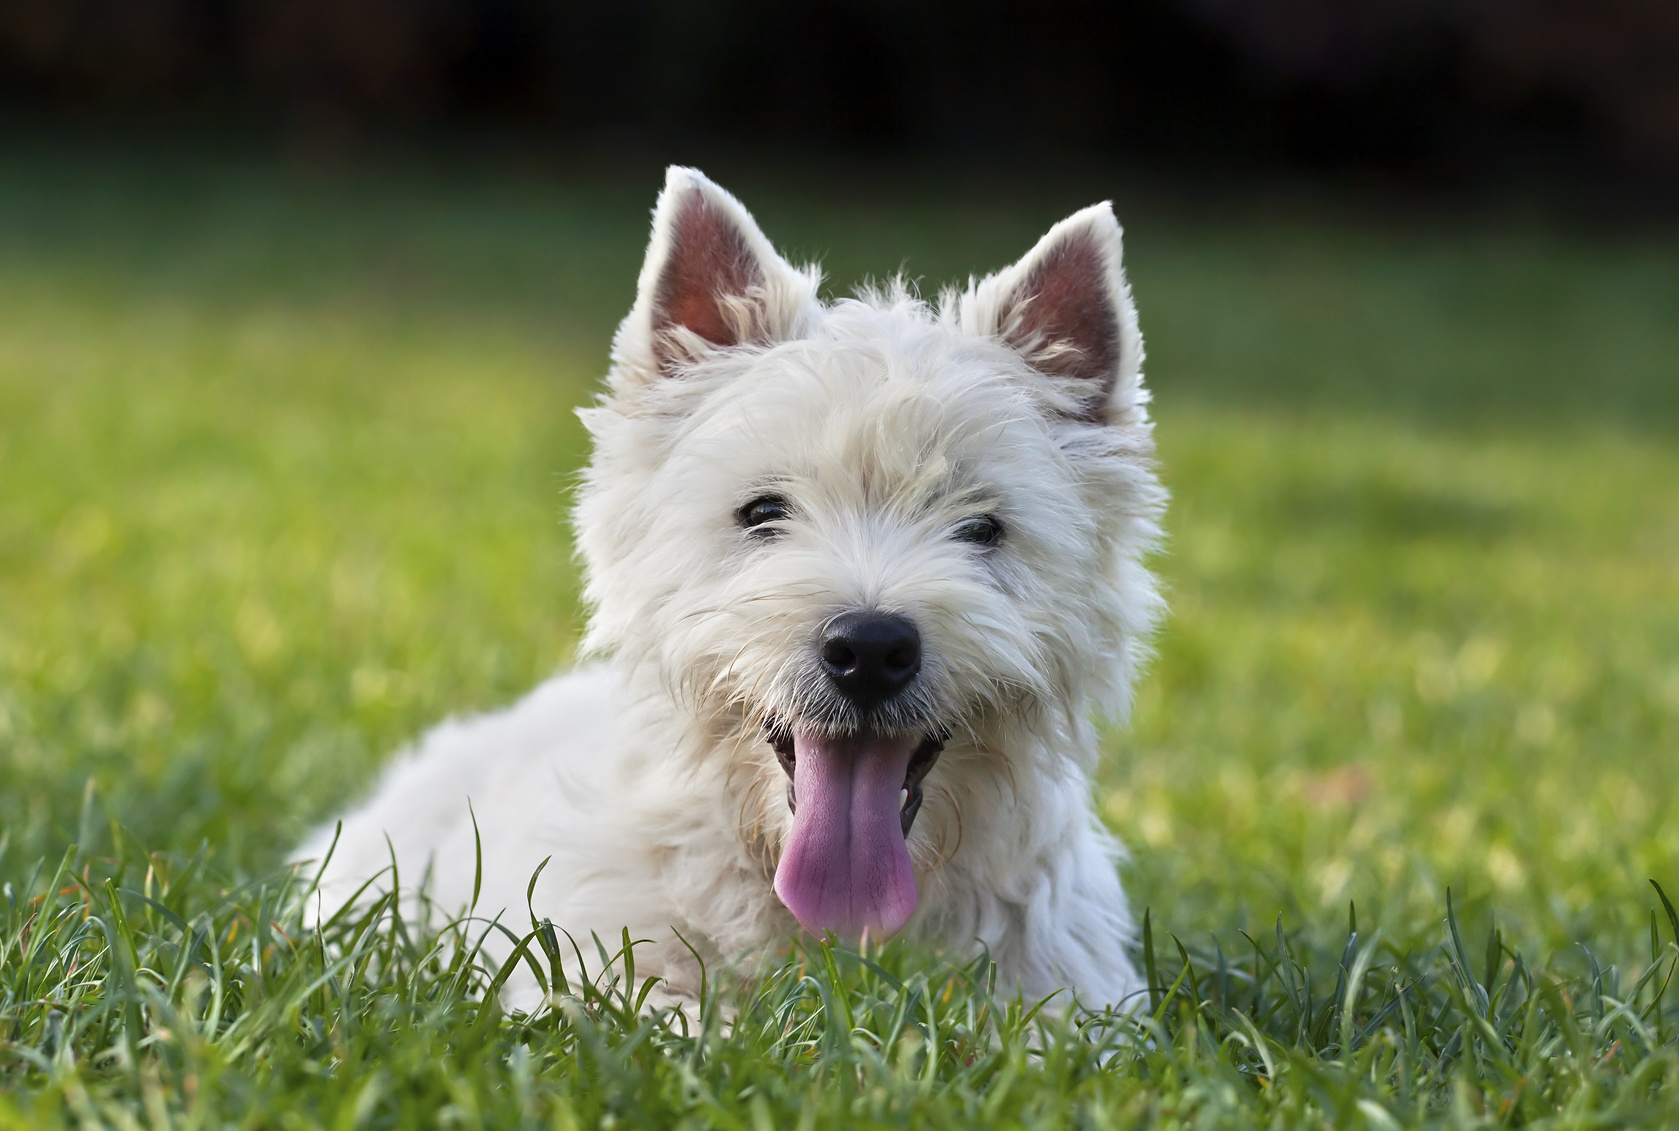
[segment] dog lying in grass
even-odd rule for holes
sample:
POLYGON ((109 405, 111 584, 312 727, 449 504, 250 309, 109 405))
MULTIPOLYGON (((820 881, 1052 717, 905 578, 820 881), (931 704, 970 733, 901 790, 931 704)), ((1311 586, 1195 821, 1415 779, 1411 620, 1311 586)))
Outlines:
MULTIPOLYGON (((1142 560, 1156 541, 1165 496, 1154 474, 1140 335, 1121 264, 1121 231, 1106 203, 1059 222, 1018 264, 926 303, 899 282, 827 304, 818 297, 819 273, 783 261, 739 202, 694 170, 669 170, 633 307, 616 334, 606 393, 582 415, 595 443, 574 513, 592 615, 584 646, 598 661, 552 679, 505 712, 443 724, 389 769, 368 801, 310 837, 295 858, 322 860, 321 906, 422 874, 430 908, 454 913, 477 897, 477 914, 524 922, 529 878, 545 858, 529 907, 578 939, 642 938, 635 963, 677 1001, 698 993, 698 958, 732 961, 775 950, 800 929, 853 941, 902 935, 955 957, 988 949, 1003 982, 1035 997, 1070 987, 1086 1005, 1129 1004, 1142 986, 1128 954, 1133 925, 1117 873, 1119 850, 1092 810, 1097 715, 1121 718, 1163 602, 1142 560)), ((512 999, 530 1004, 537 986, 513 983, 512 999)))

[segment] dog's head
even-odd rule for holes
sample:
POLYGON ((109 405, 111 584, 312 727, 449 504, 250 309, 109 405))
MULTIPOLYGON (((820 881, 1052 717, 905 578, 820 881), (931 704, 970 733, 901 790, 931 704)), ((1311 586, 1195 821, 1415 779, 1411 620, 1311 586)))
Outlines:
POLYGON ((1021 780, 1068 773, 1067 760, 1089 757, 1088 712, 1120 716, 1161 602, 1141 559, 1155 539, 1163 495, 1153 474, 1135 314, 1121 268, 1121 231, 1105 203, 1059 223, 1017 264, 927 305, 898 284, 826 305, 817 298, 818 275, 784 263, 735 199, 693 170, 672 169, 658 204, 635 306, 617 333, 608 393, 583 415, 597 443, 575 514, 593 614, 588 641, 658 681, 695 722, 707 755, 730 757, 746 783, 742 833, 776 858, 776 893, 808 929, 895 933, 917 906, 916 871, 939 863, 1003 795, 1027 805, 1021 780))

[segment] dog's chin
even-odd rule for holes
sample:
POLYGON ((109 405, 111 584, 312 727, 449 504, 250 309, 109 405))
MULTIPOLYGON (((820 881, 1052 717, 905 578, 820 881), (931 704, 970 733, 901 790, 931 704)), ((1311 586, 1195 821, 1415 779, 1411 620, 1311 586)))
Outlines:
POLYGON ((913 912, 919 899, 906 841, 922 803, 922 782, 943 749, 946 732, 870 730, 842 734, 808 724, 773 720, 766 725, 767 737, 790 780, 787 798, 794 819, 775 874, 775 893, 805 928, 817 936, 829 931, 850 941, 867 936, 880 940, 898 932, 913 912))

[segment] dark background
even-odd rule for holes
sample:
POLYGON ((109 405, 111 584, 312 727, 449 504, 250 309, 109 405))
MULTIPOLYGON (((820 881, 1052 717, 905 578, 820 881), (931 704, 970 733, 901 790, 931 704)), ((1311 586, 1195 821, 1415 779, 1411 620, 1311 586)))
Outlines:
POLYGON ((850 0, 814 5, 769 0, 562 2, 527 0, 0 0, 0 121, 18 125, 162 126, 275 138, 311 153, 351 152, 382 140, 460 135, 599 147, 748 146, 756 150, 998 160, 1029 172, 1033 164, 1067 153, 1164 167, 1370 174, 1404 184, 1634 186, 1661 201, 1679 173, 1679 4, 1671 0, 1070 0, 973 0, 963 5, 850 0))

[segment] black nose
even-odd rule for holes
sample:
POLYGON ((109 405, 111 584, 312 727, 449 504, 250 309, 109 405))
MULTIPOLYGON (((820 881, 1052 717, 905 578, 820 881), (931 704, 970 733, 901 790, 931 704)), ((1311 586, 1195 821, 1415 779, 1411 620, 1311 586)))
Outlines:
POLYGON ((902 616, 874 611, 856 611, 843 614, 832 621, 822 635, 821 663, 838 690, 860 709, 867 710, 897 695, 914 679, 921 665, 920 635, 914 624, 902 616))

